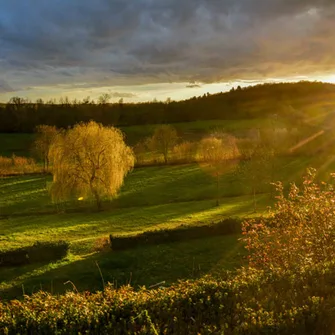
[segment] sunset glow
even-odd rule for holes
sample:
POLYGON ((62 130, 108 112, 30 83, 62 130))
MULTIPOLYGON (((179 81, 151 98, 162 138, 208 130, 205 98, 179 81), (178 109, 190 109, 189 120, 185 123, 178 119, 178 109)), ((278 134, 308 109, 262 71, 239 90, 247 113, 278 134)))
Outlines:
POLYGON ((135 102, 168 99, 179 100, 210 93, 223 92, 240 85, 241 87, 258 83, 307 80, 320 80, 335 83, 335 76, 331 70, 335 68, 334 53, 334 24, 335 5, 333 1, 322 1, 316 6, 314 1, 291 1, 273 0, 265 2, 261 0, 228 2, 186 1, 181 2, 140 0, 135 2, 97 1, 61 1, 45 4, 44 0, 31 1, 3 2, 0 14, 1 27, 0 32, 0 102, 6 102, 13 96, 27 97, 32 100, 40 99, 49 100, 67 96, 71 99, 82 99, 88 96, 95 100, 105 91, 112 95, 111 101, 135 102))

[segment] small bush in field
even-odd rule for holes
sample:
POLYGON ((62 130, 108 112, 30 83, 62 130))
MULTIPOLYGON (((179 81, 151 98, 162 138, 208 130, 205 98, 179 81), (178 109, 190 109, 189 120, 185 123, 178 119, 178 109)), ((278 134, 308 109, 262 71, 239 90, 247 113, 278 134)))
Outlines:
POLYGON ((3 175, 7 173, 5 172, 11 171, 12 167, 12 162, 11 158, 5 157, 0 156, 0 174, 3 175))
POLYGON ((6 157, 1 157, 0 155, 0 175, 2 175, 21 174, 29 173, 40 172, 40 169, 32 158, 22 157, 14 155, 10 158, 6 157))
POLYGON ((196 144, 188 141, 186 141, 181 143, 174 146, 173 149, 173 158, 175 161, 182 162, 193 162, 195 159, 196 152, 197 148, 196 149, 196 144))
MULTIPOLYGON (((288 196, 285 196, 282 183, 275 183, 278 194, 275 209, 271 212, 270 217, 257 220, 249 220, 243 223, 242 228, 244 236, 242 240, 246 243, 246 247, 249 251, 249 260, 251 266, 267 270, 296 270, 307 265, 331 261, 335 255, 335 192, 332 183, 319 183, 315 182, 316 173, 315 169, 309 169, 303 180, 303 185, 299 189, 294 183, 291 187, 288 196)), ((334 182, 335 173, 332 177, 334 182)))
POLYGON ((49 261, 53 261, 58 260, 63 258, 67 255, 69 248, 69 243, 65 241, 55 241, 51 242, 36 242, 31 246, 29 246, 17 249, 1 252, 0 253, 0 266, 16 266, 23 265, 29 263, 35 263, 49 261))
POLYGON ((114 251, 119 250, 124 250, 138 247, 146 245, 155 245, 163 243, 171 243, 181 241, 188 241, 194 239, 216 236, 234 234, 241 232, 241 223, 238 219, 232 218, 227 218, 218 222, 205 225, 193 226, 181 225, 178 227, 170 229, 149 230, 139 234, 133 235, 109 236, 110 243, 109 245, 114 251))
POLYGON ((93 251, 97 252, 108 251, 110 250, 110 239, 107 237, 100 237, 96 239, 93 246, 93 251))

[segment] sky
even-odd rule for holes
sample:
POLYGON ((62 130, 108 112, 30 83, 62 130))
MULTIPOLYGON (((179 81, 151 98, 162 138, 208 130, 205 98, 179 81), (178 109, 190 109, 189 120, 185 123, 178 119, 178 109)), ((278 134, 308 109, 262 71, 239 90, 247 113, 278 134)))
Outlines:
POLYGON ((71 99, 81 99, 87 96, 95 99, 103 93, 109 93, 113 102, 122 98, 126 102, 161 100, 178 100, 209 93, 225 91, 238 85, 245 86, 265 82, 309 80, 335 81, 335 0, 87 0, 0 0, 0 101, 5 102, 14 96, 26 97, 32 100, 41 98, 45 100, 67 96, 71 99))

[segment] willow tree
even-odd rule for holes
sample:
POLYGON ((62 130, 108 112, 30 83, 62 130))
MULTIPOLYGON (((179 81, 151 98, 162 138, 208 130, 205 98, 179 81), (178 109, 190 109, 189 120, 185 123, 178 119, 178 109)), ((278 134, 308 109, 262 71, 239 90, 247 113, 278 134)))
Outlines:
POLYGON ((105 127, 92 121, 88 123, 79 123, 72 128, 57 135, 51 147, 49 156, 53 166, 53 182, 50 190, 53 201, 56 202, 67 200, 75 196, 81 198, 93 198, 100 210, 103 198, 111 198, 115 196, 123 183, 124 178, 134 165, 134 158, 132 150, 125 144, 123 133, 119 130, 113 127, 105 127))

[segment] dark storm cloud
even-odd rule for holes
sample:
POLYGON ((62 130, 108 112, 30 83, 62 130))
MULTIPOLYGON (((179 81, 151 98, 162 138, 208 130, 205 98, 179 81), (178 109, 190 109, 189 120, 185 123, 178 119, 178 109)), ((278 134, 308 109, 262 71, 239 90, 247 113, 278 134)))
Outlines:
POLYGON ((137 95, 133 93, 123 92, 111 92, 110 94, 111 98, 132 98, 137 97, 137 95))
POLYGON ((20 86, 51 85, 62 84, 71 86, 78 82, 88 87, 131 84, 179 81, 186 82, 212 82, 224 80, 265 78, 271 76, 288 76, 300 73, 321 72, 335 67, 335 38, 333 33, 335 26, 335 0, 163 0, 159 1, 149 0, 126 1, 122 0, 71 0, 47 1, 43 0, 13 0, 3 2, 0 11, 0 73, 6 75, 7 83, 0 81, 0 92, 10 89, 11 82, 20 82, 20 86))
POLYGON ((10 86, 9 86, 7 82, 1 79, 0 80, 0 93, 5 93, 12 92, 16 91, 10 86))
POLYGON ((200 88, 201 86, 201 85, 195 82, 191 82, 185 86, 188 88, 200 88))

